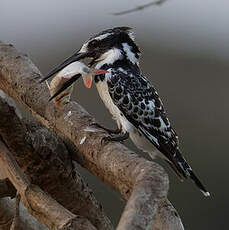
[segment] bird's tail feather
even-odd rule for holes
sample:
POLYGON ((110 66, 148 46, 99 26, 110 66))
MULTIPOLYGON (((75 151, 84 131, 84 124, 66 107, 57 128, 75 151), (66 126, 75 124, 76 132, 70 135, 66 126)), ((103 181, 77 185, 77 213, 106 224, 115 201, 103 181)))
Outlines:
POLYGON ((185 178, 189 177, 196 185, 205 196, 210 196, 210 194, 205 187, 200 181, 196 175, 194 173, 192 169, 188 164, 184 158, 181 154, 179 150, 178 149, 176 155, 173 159, 171 163, 173 163, 179 173, 185 177, 185 178))
POLYGON ((189 176, 194 182, 200 190, 206 197, 209 196, 210 196, 210 194, 205 187, 200 181, 197 177, 193 172, 193 171, 188 169, 190 175, 189 176))
POLYGON ((148 131, 140 126, 138 127, 148 140, 153 143, 164 156, 163 157, 169 164, 170 166, 179 178, 185 178, 189 177, 197 186, 205 196, 210 196, 210 194, 194 173, 191 168, 183 157, 178 148, 175 149, 175 154, 174 152, 174 148, 169 147, 169 146, 159 142, 161 144, 156 143, 148 131))
POLYGON ((170 161, 166 159, 165 160, 169 165, 174 172, 177 176, 179 179, 179 180, 183 182, 183 176, 180 171, 178 171, 177 167, 170 161))

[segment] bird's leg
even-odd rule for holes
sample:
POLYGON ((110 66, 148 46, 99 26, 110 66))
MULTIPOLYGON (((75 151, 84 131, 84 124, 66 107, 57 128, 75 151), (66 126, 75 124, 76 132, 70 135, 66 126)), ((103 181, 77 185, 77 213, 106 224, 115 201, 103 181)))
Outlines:
POLYGON ((127 140, 129 138, 129 134, 130 133, 126 132, 124 133, 123 133, 119 135, 115 136, 111 136, 103 137, 101 141, 102 145, 104 143, 107 143, 111 141, 115 141, 120 142, 127 140))
POLYGON ((104 127, 101 125, 97 123, 94 123, 90 125, 97 126, 99 128, 100 128, 106 131, 110 134, 120 134, 121 133, 121 129, 117 128, 116 130, 112 130, 104 127))

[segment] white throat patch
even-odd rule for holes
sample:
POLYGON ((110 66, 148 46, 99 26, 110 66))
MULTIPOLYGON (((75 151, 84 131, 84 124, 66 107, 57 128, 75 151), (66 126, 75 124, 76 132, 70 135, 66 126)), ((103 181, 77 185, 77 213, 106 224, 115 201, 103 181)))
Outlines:
POLYGON ((122 43, 123 48, 126 54, 128 59, 134 64, 138 64, 138 60, 135 55, 131 50, 131 47, 126 43, 122 43))
POLYGON ((119 59, 122 59, 123 57, 123 55, 122 55, 120 50, 116 48, 114 48, 110 50, 105 53, 98 59, 97 60, 98 62, 96 66, 96 69, 100 69, 104 64, 112 64, 119 59))
POLYGON ((83 53, 87 52, 87 48, 88 42, 84 44, 83 45, 80 50, 79 53, 83 53))

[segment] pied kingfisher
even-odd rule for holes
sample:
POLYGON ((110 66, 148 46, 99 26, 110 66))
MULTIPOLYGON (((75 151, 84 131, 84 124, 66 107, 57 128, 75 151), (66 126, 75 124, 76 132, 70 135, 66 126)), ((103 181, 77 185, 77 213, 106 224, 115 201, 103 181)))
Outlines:
POLYGON ((130 137, 134 144, 140 149, 148 153, 153 159, 156 155, 155 148, 161 153, 160 155, 166 160, 178 176, 186 178, 190 177, 195 183, 205 196, 211 195, 196 176, 191 168, 182 155, 179 149, 178 137, 171 125, 169 120, 166 115, 162 102, 157 92, 148 79, 142 73, 139 66, 140 49, 135 42, 136 41, 130 27, 118 27, 105 30, 93 36, 83 44, 80 50, 72 56, 67 59, 48 74, 42 81, 47 79, 73 62, 87 58, 90 58, 91 61, 89 65, 97 69, 107 70, 107 73, 95 76, 94 80, 99 94, 105 105, 116 121, 120 132, 115 132, 116 136, 111 135, 107 137, 102 141, 121 141, 130 137))

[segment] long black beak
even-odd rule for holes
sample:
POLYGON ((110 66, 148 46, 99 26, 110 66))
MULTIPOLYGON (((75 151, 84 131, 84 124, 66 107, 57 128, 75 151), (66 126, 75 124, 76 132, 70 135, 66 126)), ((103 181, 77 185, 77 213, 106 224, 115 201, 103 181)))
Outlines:
POLYGON ((81 74, 77 74, 75 75, 68 80, 64 83, 63 84, 61 88, 51 97, 50 96, 49 101, 51 101, 53 99, 66 89, 70 86, 81 77, 81 74))
POLYGON ((77 53, 68 58, 63 62, 56 67, 44 77, 44 78, 40 80, 40 83, 44 82, 46 80, 61 70, 65 67, 72 63, 76 61, 78 61, 85 58, 93 56, 90 54, 92 53, 86 52, 84 53, 77 53))

